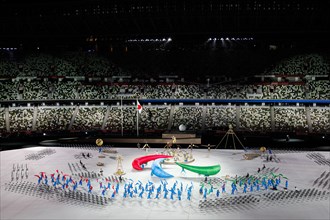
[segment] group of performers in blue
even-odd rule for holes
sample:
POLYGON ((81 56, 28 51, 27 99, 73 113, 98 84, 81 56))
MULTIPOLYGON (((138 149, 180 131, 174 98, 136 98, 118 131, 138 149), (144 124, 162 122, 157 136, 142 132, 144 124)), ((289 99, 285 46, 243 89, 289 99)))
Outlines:
MULTIPOLYGON (((99 185, 99 190, 104 197, 108 195, 111 198, 115 198, 119 193, 119 189, 123 184, 123 189, 122 198, 135 198, 160 199, 160 198, 173 200, 175 199, 182 200, 184 192, 187 200, 191 200, 192 194, 192 190, 194 187, 192 182, 184 187, 182 182, 175 181, 170 187, 168 183, 164 178, 159 184, 149 181, 144 184, 139 180, 135 183, 131 178, 122 183, 115 179, 110 179, 106 178, 96 179, 99 185)), ((247 176, 244 178, 237 179, 231 182, 231 195, 237 194, 239 187, 243 193, 271 189, 276 190, 281 183, 281 175, 270 174, 269 176, 265 175, 261 178, 257 178, 252 176, 247 176)), ((76 191, 78 187, 90 193, 93 193, 93 187, 90 179, 82 177, 77 181, 73 180, 71 176, 57 170, 56 173, 50 174, 51 184, 54 187, 76 191)), ((201 182, 199 192, 203 199, 207 199, 209 195, 213 194, 218 198, 222 192, 222 194, 226 194, 226 184, 231 181, 225 180, 215 185, 210 181, 207 183, 201 182)), ((40 175, 34 175, 38 177, 38 184, 50 185, 48 178, 45 172, 40 172, 40 175)), ((288 178, 286 180, 284 189, 288 189, 288 178)))

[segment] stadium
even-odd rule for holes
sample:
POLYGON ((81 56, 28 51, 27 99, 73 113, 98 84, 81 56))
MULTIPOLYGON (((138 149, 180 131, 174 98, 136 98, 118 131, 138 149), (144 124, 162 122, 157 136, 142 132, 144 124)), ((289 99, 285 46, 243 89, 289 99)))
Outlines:
MULTIPOLYGON (((0 34, 0 128, 1 164, 1 219, 50 219, 54 218, 77 219, 101 219, 106 218, 131 219, 167 218, 180 219, 184 218, 277 219, 328 219, 330 199, 330 58, 329 3, 321 1, 212 0, 104 1, 100 0, 40 1, 22 3, 4 0, 0 4, 2 8, 0 34), (149 199, 162 193, 148 195, 148 199, 133 195, 130 200, 121 194, 131 181, 147 181, 164 187, 162 178, 156 179, 153 175, 139 174, 131 162, 143 155, 158 154, 174 156, 174 162, 161 162, 181 184, 187 184, 186 191, 177 189, 175 196, 186 195, 190 181, 197 192, 191 201, 181 201, 181 197, 165 200, 149 199), (121 178, 113 181, 120 189, 112 196, 109 188, 101 192, 94 185, 94 192, 87 192, 83 187, 70 189, 70 183, 62 184, 63 192, 43 182, 47 177, 38 172, 53 173, 59 169, 77 179, 84 178, 78 163, 72 169, 72 164, 80 160, 80 164, 89 167, 85 172, 96 182, 108 180, 114 175, 121 178), (229 191, 238 182, 237 177, 253 175, 261 181, 261 176, 253 171, 265 164, 276 181, 275 191, 253 191, 243 194, 243 185, 235 192, 218 195, 211 192, 198 194, 199 187, 208 179, 212 190, 226 183, 229 191), (181 172, 175 165, 183 154, 187 164, 208 166, 216 163, 221 165, 220 173, 203 176, 181 172), (290 180, 291 189, 280 184, 275 170, 290 180), (55 207, 64 209, 63 213, 57 214, 50 211, 55 207), (81 156, 81 151, 92 154, 90 159, 81 156), (29 166, 30 176, 22 174, 29 166), (14 201, 22 199, 18 207, 13 205, 14 201), (126 170, 124 183, 120 171, 126 170), (268 157, 277 158, 269 163, 268 157), (38 185, 34 174, 40 178, 38 185), (132 208, 132 213, 124 212, 132 208), (17 173, 21 166, 21 175, 17 173), (264 211, 256 210, 260 206, 264 211)), ((146 162, 141 168, 149 171, 158 165, 146 162)), ((178 164, 183 169, 191 169, 178 164)))

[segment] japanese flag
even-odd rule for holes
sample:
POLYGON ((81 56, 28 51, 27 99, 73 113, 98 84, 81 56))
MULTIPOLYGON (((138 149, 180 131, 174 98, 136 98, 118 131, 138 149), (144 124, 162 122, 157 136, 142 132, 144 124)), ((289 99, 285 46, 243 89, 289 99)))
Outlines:
POLYGON ((142 106, 139 102, 138 100, 137 103, 137 109, 140 114, 142 111, 142 106))

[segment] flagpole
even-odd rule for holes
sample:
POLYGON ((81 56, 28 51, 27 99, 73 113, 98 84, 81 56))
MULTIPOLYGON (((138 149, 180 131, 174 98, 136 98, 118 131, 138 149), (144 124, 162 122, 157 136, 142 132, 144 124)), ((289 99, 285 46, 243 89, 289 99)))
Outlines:
POLYGON ((121 136, 123 136, 123 100, 122 102, 123 97, 121 96, 120 95, 121 99, 121 136))
MULTIPOLYGON (((139 136, 139 131, 138 124, 139 112, 138 107, 137 108, 136 106, 137 115, 137 136, 139 136)), ((137 100, 136 105, 137 106, 138 106, 138 100, 137 98, 136 102, 137 100)))

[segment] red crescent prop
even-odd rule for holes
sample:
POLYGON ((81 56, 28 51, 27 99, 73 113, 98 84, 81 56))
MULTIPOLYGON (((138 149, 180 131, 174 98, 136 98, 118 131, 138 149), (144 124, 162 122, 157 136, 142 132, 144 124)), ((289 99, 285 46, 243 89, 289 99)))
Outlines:
POLYGON ((145 156, 134 159, 132 163, 132 167, 137 170, 143 170, 143 167, 142 169, 141 165, 146 163, 152 160, 155 160, 161 158, 169 158, 173 156, 165 155, 147 155, 149 156, 145 156))

